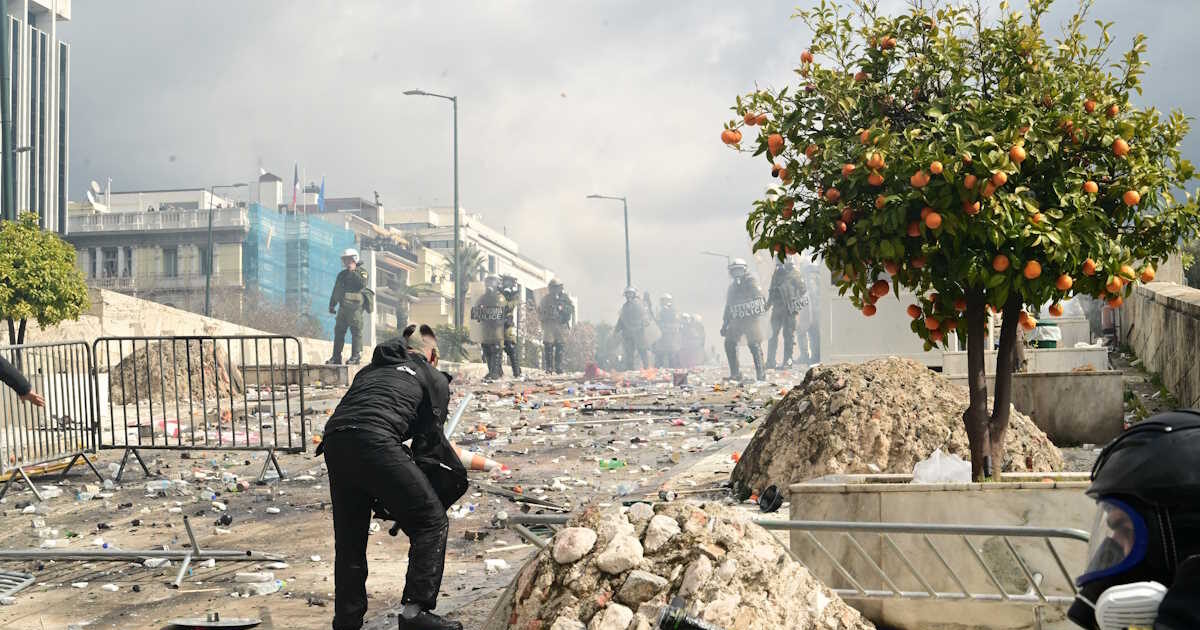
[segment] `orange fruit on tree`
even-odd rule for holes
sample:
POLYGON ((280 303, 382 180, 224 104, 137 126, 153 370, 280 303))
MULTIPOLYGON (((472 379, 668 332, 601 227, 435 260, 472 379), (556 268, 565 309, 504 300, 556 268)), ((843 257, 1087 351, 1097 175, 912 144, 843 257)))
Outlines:
POLYGON ((920 307, 914 304, 910 304, 906 310, 908 315, 913 319, 919 319, 922 315, 922 311, 920 307))
POLYGON ((726 129, 721 133, 721 138, 724 143, 728 145, 734 145, 740 143, 742 136, 741 131, 734 129, 726 129))
POLYGON ((841 195, 840 191, 836 188, 829 188, 825 193, 825 197, 828 202, 832 203, 836 203, 840 199, 841 195))
POLYGON ((1116 294, 1120 293, 1124 285, 1124 280, 1118 276, 1113 276, 1106 284, 1106 288, 1109 293, 1116 294))
POLYGON ((992 174, 991 183, 997 188, 1001 187, 1007 182, 1008 178, 1007 174, 1001 171, 998 171, 992 174))
POLYGON ((854 74, 854 81, 859 82, 866 81, 869 76, 865 71, 860 71, 854 74))
POLYGON ((910 266, 916 269, 920 269, 924 267, 926 262, 925 258, 922 256, 918 256, 913 258, 910 262, 910 266))
POLYGON ((783 183, 786 184, 790 183, 792 180, 792 176, 790 171, 785 167, 783 167, 780 172, 780 178, 783 183))
POLYGON ((1009 258, 1003 254, 998 254, 993 258, 992 265, 993 269, 998 272, 1003 272, 1009 269, 1010 263, 1009 258))
POLYGON ((1121 157, 1126 156, 1130 150, 1128 143, 1122 138, 1118 137, 1113 143, 1112 148, 1114 155, 1121 157))
POLYGON ((869 185, 877 187, 880 186, 884 183, 884 179, 882 175, 877 172, 872 171, 868 176, 867 180, 869 185))
POLYGON ((1148 265, 1141 270, 1140 278, 1143 283, 1147 283, 1152 282, 1155 278, 1155 269, 1151 266, 1148 265))
POLYGON ((842 167, 841 172, 843 178, 847 178, 853 173, 855 169, 854 165, 849 163, 845 163, 842 167))
POLYGON ((896 46, 897 42, 896 38, 891 36, 887 36, 882 39, 880 43, 880 47, 884 50, 888 50, 892 49, 896 46))
POLYGON ((772 166, 771 173, 773 177, 778 177, 783 169, 783 166, 773 162, 772 166))
POLYGON ((818 146, 814 144, 811 144, 806 147, 805 152, 806 157, 811 160, 817 154, 819 150, 818 146))
POLYGON ((878 209, 882 209, 886 204, 886 197, 882 195, 877 195, 875 202, 875 207, 878 209))
POLYGON ((814 59, 813 54, 807 49, 801 52, 801 59, 803 63, 812 63, 814 59))
POLYGON ((1061 303, 1053 303, 1048 309, 1049 314, 1054 317, 1061 317, 1064 311, 1063 307, 1061 303))
POLYGON ((992 197, 997 187, 989 180, 985 185, 981 195, 984 198, 988 198, 992 197))
POLYGON ((1089 99, 1084 102, 1084 108, 1087 113, 1094 113, 1097 106, 1097 103, 1093 100, 1089 99))
POLYGON ((877 297, 882 297, 888 294, 890 288, 889 283, 885 280, 880 279, 873 283, 871 290, 871 294, 877 297))
POLYGON ((1041 276, 1042 269, 1040 263, 1034 260, 1029 260, 1024 267, 1023 272, 1024 277, 1029 280, 1033 280, 1041 276))
POLYGON ((932 330, 930 333, 930 337, 931 341, 936 342, 934 343, 941 342, 944 338, 944 333, 940 330, 932 330))
POLYGON ((1042 213, 1038 212, 1030 216, 1030 222, 1036 225, 1041 223, 1044 219, 1044 215, 1042 213))
POLYGON ((927 316, 924 321, 925 327, 929 330, 936 330, 940 328, 940 323, 938 319, 932 316, 927 316))
POLYGON ((1113 297, 1107 301, 1108 306, 1115 308, 1120 308, 1123 304, 1123 300, 1122 296, 1118 295, 1113 297))
POLYGON ((885 269, 887 273, 894 276, 899 272, 899 263, 895 261, 885 261, 885 269))
POLYGON ((1037 324, 1036 319, 1029 317, 1021 322, 1021 326, 1027 331, 1031 331, 1035 329, 1037 324))
POLYGON ((927 174, 922 170, 917 170, 910 178, 910 184, 916 188, 921 188, 927 185, 930 179, 928 174, 927 174))
POLYGON ((843 207, 841 215, 841 220, 847 223, 851 223, 855 217, 855 213, 851 208, 847 207, 843 207))
POLYGON ((963 164, 968 166, 972 164, 973 160, 969 154, 964 153, 961 157, 963 164))
POLYGON ((1096 182, 1091 180, 1087 180, 1083 185, 1083 191, 1088 194, 1096 194, 1098 191, 1098 186, 1096 182))
POLYGON ((768 136, 767 143, 769 152, 772 156, 776 156, 783 150, 784 142, 782 135, 778 134, 772 134, 768 136))
POLYGON ((765 113, 760 113, 757 117, 756 121, 757 125, 762 126, 767 122, 768 118, 765 113))
POLYGON ((885 165, 885 161, 882 155, 877 152, 873 152, 869 157, 866 163, 869 168, 874 169, 882 169, 885 165))
POLYGON ((839 220, 835 223, 835 227, 838 233, 846 233, 848 230, 848 226, 846 222, 841 220, 839 220))
POLYGON ((961 312, 965 312, 967 309, 967 304, 965 298, 957 298, 954 302, 954 307, 956 311, 961 312))
POLYGON ((1014 163, 1019 164, 1025 160, 1027 156, 1025 149, 1019 145, 1015 145, 1009 149, 1009 157, 1014 163))
POLYGON ((930 212, 925 218, 925 224, 929 229, 934 230, 939 229, 942 223, 942 218, 940 214, 936 212, 930 212))
POLYGON ((920 237, 920 231, 919 222, 914 221, 909 224, 907 228, 906 233, 909 237, 920 237))
POLYGON ((1094 275, 1097 269, 1096 263, 1091 259, 1089 258, 1084 261, 1082 268, 1084 274, 1088 276, 1094 275))
POLYGON ((935 175, 942 174, 943 170, 943 164, 939 161, 934 160, 929 167, 930 172, 935 175))
POLYGON ((964 177, 963 184, 964 188, 969 190, 973 190, 977 183, 977 177, 973 174, 968 174, 964 177))
POLYGON ((754 112, 747 112, 743 118, 745 124, 752 126, 757 123, 758 117, 754 112))
POLYGON ((980 202, 978 201, 973 202, 965 201, 963 203, 963 209, 965 213, 971 216, 977 215, 980 211, 980 202))
POLYGON ((873 304, 867 303, 862 308, 862 312, 865 316, 869 317, 875 315, 877 311, 877 307, 873 304))
POLYGON ((1140 201, 1140 193, 1135 190, 1129 190, 1124 193, 1123 198, 1123 202, 1128 206, 1133 206, 1137 205, 1140 201))
POLYGON ((1118 114, 1120 110, 1117 104, 1112 104, 1107 108, 1106 113, 1109 118, 1115 118, 1118 114))
POLYGON ((1120 266, 1118 273, 1123 279, 1128 280, 1133 280, 1135 276, 1135 272, 1131 265, 1127 264, 1124 264, 1120 266))
POLYGON ((1067 291, 1071 289, 1073 285, 1073 278, 1067 274, 1061 274, 1056 280, 1056 289, 1060 291, 1067 291))
POLYGON ((867 145, 870 141, 870 130, 863 130, 859 136, 861 144, 867 145))

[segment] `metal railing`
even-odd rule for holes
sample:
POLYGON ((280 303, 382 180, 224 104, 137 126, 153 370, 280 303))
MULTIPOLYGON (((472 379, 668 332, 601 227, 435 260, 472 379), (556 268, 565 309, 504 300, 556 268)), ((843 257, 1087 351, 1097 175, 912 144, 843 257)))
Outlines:
POLYGON ((282 478, 285 474, 275 456, 276 452, 296 453, 305 451, 304 385, 277 375, 300 369, 304 355, 298 338, 287 336, 255 336, 100 337, 92 346, 97 365, 96 386, 100 403, 99 449, 125 449, 116 477, 119 482, 131 454, 147 476, 149 472, 138 451, 149 449, 266 451, 268 455, 258 478, 263 480, 271 464, 282 478))
MULTIPOLYGON (((206 274, 199 272, 185 272, 174 275, 160 274, 143 274, 135 276, 99 276, 86 279, 87 284, 92 287, 123 291, 139 290, 144 291, 180 289, 203 289, 207 280, 206 274)), ((227 287, 244 287, 243 274, 239 271, 219 272, 212 274, 211 281, 212 286, 227 287)))
POLYGON ((34 390, 44 398, 46 404, 40 408, 22 400, 9 388, 0 386, 0 477, 3 481, 0 497, 4 496, 15 480, 23 480, 41 501, 41 494, 28 477, 29 470, 40 467, 44 472, 61 467, 48 465, 70 458, 61 472, 64 476, 81 457, 99 478, 99 473, 84 453, 96 453, 96 401, 91 350, 85 342, 72 342, 27 344, 14 346, 0 346, 0 356, 12 363, 30 382, 34 390))
MULTIPOLYGON (((1056 542, 1083 542, 1084 552, 1090 536, 1082 530, 1063 528, 904 523, 879 523, 751 519, 766 529, 799 532, 801 545, 793 536, 790 554, 845 600, 904 599, 1070 606, 1076 593, 1073 577, 1056 542), (816 533, 832 534, 834 538, 821 542, 816 533), (872 535, 866 546, 854 535, 872 535), (960 553, 949 553, 951 543, 960 553), (897 540, 902 534, 913 540, 897 540)), ((537 547, 545 547, 550 541, 533 530, 548 527, 551 534, 568 522, 568 515, 502 514, 496 521, 537 547)))

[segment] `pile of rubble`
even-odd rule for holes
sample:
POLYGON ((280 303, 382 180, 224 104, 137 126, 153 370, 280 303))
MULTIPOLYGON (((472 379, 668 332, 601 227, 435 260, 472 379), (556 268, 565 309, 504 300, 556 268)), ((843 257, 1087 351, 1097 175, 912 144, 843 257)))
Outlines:
MULTIPOLYGON (((968 404, 968 391, 915 361, 893 357, 861 363, 812 367, 803 382, 787 394, 765 417, 732 473, 732 481, 753 490, 799 482, 830 474, 877 473, 911 473, 915 464, 931 455, 937 449, 969 459, 970 455, 962 415, 968 404)), ((1029 418, 1013 410, 1004 445, 1008 458, 1003 464, 1002 471, 1058 471, 1064 466, 1061 453, 1029 418)))
POLYGON ((125 357, 109 372, 110 397, 113 403, 125 405, 149 400, 153 403, 190 399, 196 401, 241 394, 245 389, 240 369, 231 363, 225 348, 211 341, 181 340, 145 344, 138 344, 134 353, 125 357))
POLYGON ((770 533, 749 521, 745 513, 716 503, 696 504, 674 502, 655 505, 640 502, 625 510, 622 506, 588 507, 555 535, 550 544, 524 566, 492 613, 486 628, 540 628, 552 630, 650 630, 672 602, 684 604, 686 613, 719 627, 731 629, 783 628, 866 629, 874 627, 801 566, 770 533))

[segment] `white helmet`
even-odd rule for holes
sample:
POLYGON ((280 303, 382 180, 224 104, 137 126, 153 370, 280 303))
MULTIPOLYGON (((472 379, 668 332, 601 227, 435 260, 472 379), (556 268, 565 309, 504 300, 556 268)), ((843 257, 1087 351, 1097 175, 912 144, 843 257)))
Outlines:
POLYGON ((359 255, 358 251, 354 248, 348 248, 342 253, 342 258, 353 258, 354 262, 359 262, 359 255))
POLYGON ((748 268, 748 264, 745 259, 737 258, 730 263, 728 268, 729 272, 732 277, 739 277, 747 275, 749 270, 748 268))

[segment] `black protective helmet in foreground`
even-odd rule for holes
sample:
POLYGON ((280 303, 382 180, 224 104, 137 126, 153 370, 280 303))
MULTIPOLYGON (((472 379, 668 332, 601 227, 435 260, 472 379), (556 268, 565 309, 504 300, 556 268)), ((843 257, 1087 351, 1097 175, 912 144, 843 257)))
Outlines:
POLYGON ((1151 504, 1168 506, 1186 503, 1194 505, 1200 502, 1200 410, 1176 410, 1155 415, 1130 428, 1104 447, 1093 467, 1092 482, 1086 493, 1094 499, 1106 496, 1119 495, 1134 497, 1151 504))
MULTIPOLYGON (((1200 501, 1200 411, 1179 410, 1158 414, 1128 429, 1103 448, 1094 466, 1088 495, 1097 501, 1097 517, 1090 536, 1088 567, 1076 578, 1077 600, 1067 613, 1072 621, 1089 630, 1102 627, 1096 616, 1106 593, 1139 583, 1154 582, 1167 588, 1158 607, 1153 627, 1171 630, 1200 627, 1200 501)), ((1113 611, 1106 608, 1105 619, 1113 611)), ((1111 592, 1108 603, 1115 601, 1111 592)))

